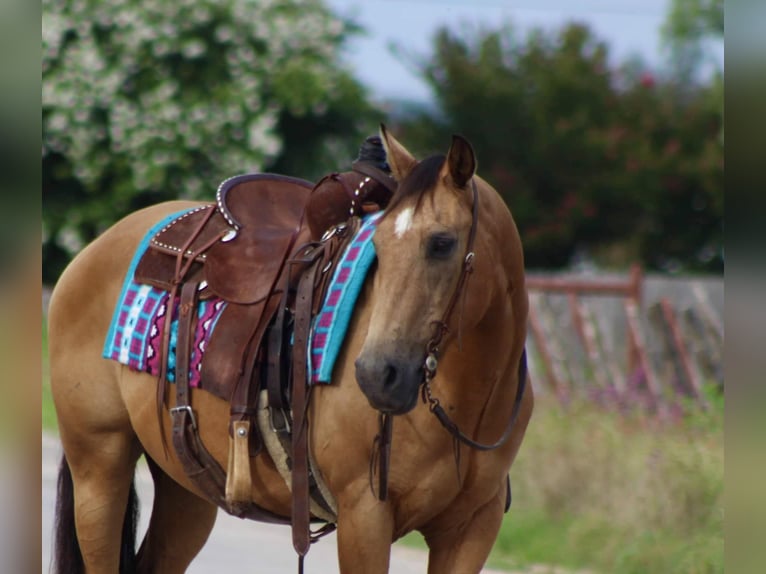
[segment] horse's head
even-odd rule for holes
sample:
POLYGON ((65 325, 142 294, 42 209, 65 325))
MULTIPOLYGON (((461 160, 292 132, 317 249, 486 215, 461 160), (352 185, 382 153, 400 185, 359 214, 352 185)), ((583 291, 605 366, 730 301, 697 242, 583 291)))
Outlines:
POLYGON ((463 265, 472 224, 473 193, 472 188, 476 162, 472 146, 462 137, 454 136, 448 154, 433 156, 419 162, 382 127, 381 132, 391 170, 400 186, 379 223, 374 239, 378 260, 373 287, 372 314, 365 342, 355 364, 357 381, 373 408, 383 412, 402 414, 411 410, 417 402, 419 387, 423 380, 426 349, 455 292, 463 265))

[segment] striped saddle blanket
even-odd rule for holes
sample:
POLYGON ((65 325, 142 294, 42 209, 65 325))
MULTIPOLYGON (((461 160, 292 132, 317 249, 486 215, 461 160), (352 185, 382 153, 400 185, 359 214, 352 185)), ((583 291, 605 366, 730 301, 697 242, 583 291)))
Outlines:
MULTIPOLYGON (((137 283, 134 279, 135 269, 155 233, 182 213, 175 213, 157 223, 147 234, 135 253, 124 282, 105 342, 102 357, 120 362, 134 370, 158 376, 162 366, 161 361, 166 360, 166 377, 172 383, 175 379, 176 351, 178 320, 174 319, 170 325, 170 344, 167 357, 161 357, 162 338, 170 302, 168 292, 150 285, 137 283)), ((308 370, 311 383, 330 383, 333 368, 343 343, 358 296, 370 267, 376 256, 372 240, 381 211, 366 217, 336 267, 322 307, 314 320, 311 332, 308 370)), ((217 321, 226 305, 226 301, 214 297, 199 301, 198 318, 193 347, 190 357, 189 378, 191 387, 199 387, 201 368, 205 349, 214 331, 217 321)), ((172 302, 174 308, 173 317, 177 316, 178 298, 172 302)))

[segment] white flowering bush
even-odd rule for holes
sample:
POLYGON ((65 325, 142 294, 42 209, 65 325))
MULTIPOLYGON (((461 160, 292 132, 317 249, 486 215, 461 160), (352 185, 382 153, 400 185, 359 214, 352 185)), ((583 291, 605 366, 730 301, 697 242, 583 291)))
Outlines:
MULTIPOLYGON (((339 64, 339 50, 352 25, 334 17, 319 0, 70 0, 43 0, 42 54, 44 257, 72 253, 115 220, 131 210, 165 199, 182 197, 211 199, 218 181, 233 174, 264 170, 285 152, 279 123, 286 118, 296 121, 324 116, 333 102, 353 98, 357 107, 365 107, 363 90, 339 64)), ((326 125, 324 133, 312 133, 314 145, 332 149, 339 135, 326 125)), ((318 130, 314 120, 305 129, 318 130)), ((356 136, 350 146, 361 143, 356 136)))

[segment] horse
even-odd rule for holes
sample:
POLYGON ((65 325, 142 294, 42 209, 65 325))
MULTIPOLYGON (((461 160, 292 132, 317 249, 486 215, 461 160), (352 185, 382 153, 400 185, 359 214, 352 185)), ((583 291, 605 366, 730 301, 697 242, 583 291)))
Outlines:
MULTIPOLYGON (((313 386, 308 409, 309 449, 337 505, 337 547, 341 572, 387 573, 392 543, 413 530, 421 532, 428 546, 428 573, 481 571, 499 531, 510 493, 506 480, 532 414, 534 398, 523 367, 528 305, 521 240, 509 209, 493 187, 476 174, 476 154, 465 138, 454 136, 446 154, 418 160, 381 125, 387 160, 399 188, 377 224, 374 243, 378 258, 364 284, 329 385, 313 386), (371 487, 370 461, 380 428, 380 412, 393 417, 386 500, 382 502, 371 487), (458 447, 458 443, 496 443, 486 450, 458 447), (438 375, 436 369, 435 329, 438 333, 438 375)), ((51 384, 64 454, 60 465, 54 562, 59 572, 184 572, 206 541, 215 523, 217 508, 186 475, 175 453, 163 450, 169 440, 170 419, 165 409, 163 425, 155 413, 157 378, 101 357, 102 346, 130 259, 147 231, 165 216, 200 204, 192 201, 172 201, 145 208, 126 216, 83 249, 64 270, 52 294, 48 317, 51 384), (132 487, 135 465, 144 454, 154 480, 155 496, 148 529, 137 551, 134 540, 136 499, 132 487)), ((212 456, 226 469, 229 415, 228 403, 202 390, 192 389, 191 400, 201 437, 212 456)), ((272 513, 290 517, 291 494, 269 455, 263 452, 252 460, 252 500, 272 513)))

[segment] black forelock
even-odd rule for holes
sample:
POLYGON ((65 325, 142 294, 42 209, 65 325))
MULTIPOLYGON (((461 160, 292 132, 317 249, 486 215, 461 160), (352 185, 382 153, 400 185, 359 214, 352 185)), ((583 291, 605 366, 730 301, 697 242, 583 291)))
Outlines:
POLYGON ((389 213, 401 203, 410 198, 416 198, 416 209, 420 207, 423 199, 429 191, 431 191, 436 187, 441 170, 446 160, 446 156, 442 154, 439 154, 430 156, 418 163, 398 186, 397 190, 386 208, 386 212, 389 213))

